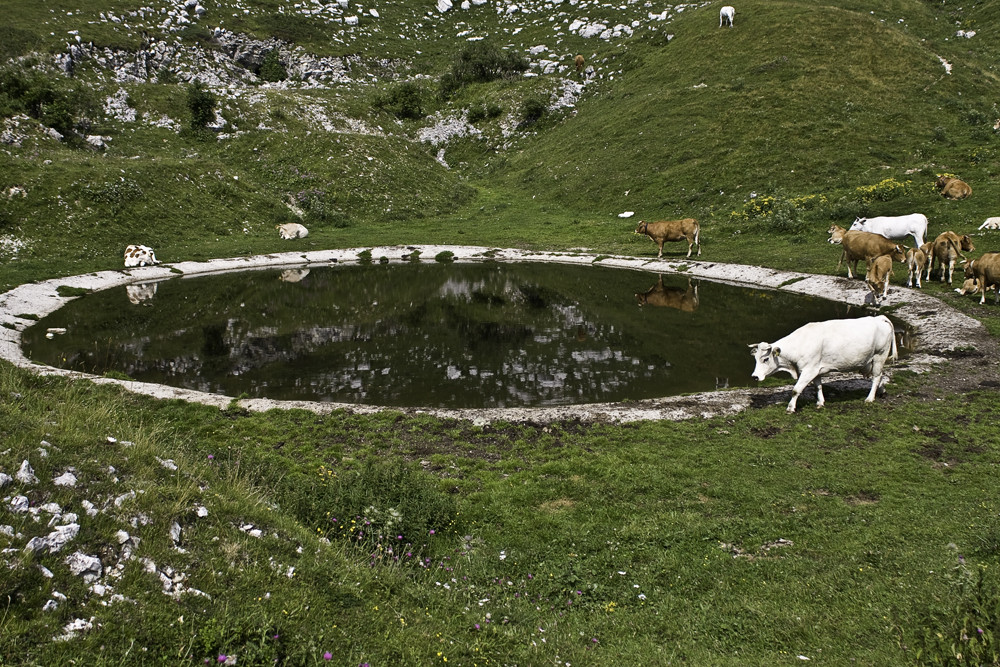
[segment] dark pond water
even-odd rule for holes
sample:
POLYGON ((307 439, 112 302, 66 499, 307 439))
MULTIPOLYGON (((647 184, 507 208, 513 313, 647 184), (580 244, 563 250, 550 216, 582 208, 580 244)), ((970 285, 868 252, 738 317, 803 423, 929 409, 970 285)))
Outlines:
POLYGON ((134 379, 228 395, 398 406, 452 407, 516 407, 623 401, 754 384, 748 344, 775 340, 809 321, 866 315, 864 311, 831 301, 671 276, 660 283, 656 274, 594 266, 519 263, 423 264, 354 264, 299 270, 246 272, 167 281, 102 291, 79 298, 25 331, 25 354, 39 363, 97 374, 124 374, 134 379), (49 328, 65 328, 67 333, 45 337, 49 328))

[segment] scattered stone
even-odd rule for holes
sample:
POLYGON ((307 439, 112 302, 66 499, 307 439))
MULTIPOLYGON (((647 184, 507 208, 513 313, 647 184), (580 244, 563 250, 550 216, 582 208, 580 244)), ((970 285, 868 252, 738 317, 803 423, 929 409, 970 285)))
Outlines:
POLYGON ((13 482, 13 477, 5 473, 0 473, 0 488, 2 488, 13 482))
POLYGON ((25 547, 25 552, 29 552, 40 553, 46 551, 50 553, 55 553, 61 550, 68 542, 72 540, 78 535, 80 528, 79 524, 74 523, 58 527, 45 538, 37 537, 32 538, 25 547))
POLYGON ((92 616, 89 620, 75 619, 66 625, 63 629, 63 634, 58 636, 53 637, 53 641, 61 642, 73 640, 81 633, 89 631, 93 629, 93 623, 94 619, 92 616))
POLYGON ((17 480, 24 484, 31 484, 29 485, 37 484, 39 480, 35 475, 33 469, 28 461, 24 460, 18 472, 15 476, 17 480))
POLYGON ((29 499, 25 496, 20 495, 12 498, 9 503, 11 512, 16 513, 25 513, 29 511, 30 505, 29 499))
POLYGON ((157 456, 157 461, 165 468, 169 470, 174 471, 178 470, 178 467, 175 462, 171 459, 161 459, 157 456))
POLYGON ((72 574, 76 576, 82 576, 85 583, 91 583, 99 579, 103 571, 102 565, 99 558, 78 552, 76 552, 66 558, 65 562, 69 567, 72 574))
POLYGON ((53 483, 57 486, 64 486, 75 487, 78 478, 71 472, 68 471, 53 480, 53 483))
POLYGON ((91 501, 85 499, 80 502, 88 516, 92 517, 97 515, 98 511, 91 501))

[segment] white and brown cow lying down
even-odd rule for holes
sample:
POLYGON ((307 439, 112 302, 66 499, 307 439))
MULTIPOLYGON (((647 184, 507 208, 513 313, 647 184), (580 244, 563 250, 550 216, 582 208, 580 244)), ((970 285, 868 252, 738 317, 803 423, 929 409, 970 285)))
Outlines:
POLYGON ((873 402, 880 384, 885 364, 888 358, 897 359, 897 349, 893 324, 885 315, 852 319, 842 319, 808 323, 773 343, 763 342, 749 346, 757 362, 752 376, 760 381, 779 371, 787 372, 796 380, 786 412, 793 413, 799 396, 810 382, 814 382, 817 392, 817 408, 825 404, 821 381, 824 374, 836 371, 860 370, 865 376, 872 376, 872 386, 865 402, 873 402))
POLYGON ((668 242, 686 240, 689 245, 687 257, 691 256, 693 246, 697 245, 698 249, 697 255, 701 255, 701 247, 699 239, 700 231, 700 224, 693 217, 680 220, 649 222, 639 221, 635 234, 644 234, 657 243, 659 250, 657 257, 661 259, 663 252, 663 243, 668 242))
POLYGON ((147 246, 141 245, 128 245, 125 250, 124 255, 124 264, 126 268, 147 266, 151 266, 159 263, 155 256, 153 249, 147 246))

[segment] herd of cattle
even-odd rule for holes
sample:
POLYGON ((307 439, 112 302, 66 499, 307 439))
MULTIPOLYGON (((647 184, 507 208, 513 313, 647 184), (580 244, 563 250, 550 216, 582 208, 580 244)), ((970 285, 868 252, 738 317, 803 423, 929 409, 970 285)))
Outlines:
MULTIPOLYGON (((906 263, 908 271, 907 287, 922 287, 921 280, 929 280, 933 269, 939 269, 941 281, 950 284, 959 259, 965 275, 963 286, 955 291, 964 294, 980 294, 980 304, 984 304, 987 290, 995 290, 1000 304, 1000 252, 989 252, 971 260, 964 254, 975 250, 971 236, 945 231, 928 241, 928 218, 921 213, 909 215, 857 218, 848 230, 834 223, 829 229, 829 243, 840 245, 842 250, 837 270, 846 263, 848 279, 855 277, 858 261, 866 261, 865 284, 876 306, 887 296, 893 262, 906 263), (903 246, 902 240, 913 239, 913 247, 903 246)), ((886 361, 898 358, 893 324, 886 316, 879 316, 811 322, 773 343, 761 342, 749 346, 756 363, 752 376, 760 381, 781 370, 796 379, 786 411, 794 413, 799 395, 812 382, 816 386, 818 408, 824 405, 822 377, 829 372, 859 370, 873 381, 866 402, 872 402, 880 385, 886 361)), ((688 259, 696 245, 701 255, 700 226, 693 218, 680 220, 650 222, 640 221, 634 233, 647 236, 658 245, 658 258, 662 258, 664 242, 688 241, 688 259)), ((951 199, 963 199, 971 194, 972 188, 959 179, 943 176, 935 183, 942 196, 951 199)), ((662 283, 641 296, 639 304, 654 303, 649 296, 663 290, 662 283)), ((1000 218, 989 218, 978 229, 1000 229, 1000 218)), ((671 304, 680 298, 674 294, 671 304)))

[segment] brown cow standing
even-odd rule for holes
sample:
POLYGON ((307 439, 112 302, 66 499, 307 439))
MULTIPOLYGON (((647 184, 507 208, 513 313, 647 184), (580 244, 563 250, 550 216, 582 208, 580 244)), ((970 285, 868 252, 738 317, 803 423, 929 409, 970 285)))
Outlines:
POLYGON ((967 263, 965 269, 965 277, 975 279, 982 293, 980 304, 985 304, 986 292, 991 288, 996 288, 997 297, 996 302, 1000 303, 1000 252, 983 253, 983 255, 967 263))
POLYGON ((940 281, 944 282, 947 273, 948 285, 952 285, 952 276, 956 260, 960 257, 965 260, 962 251, 968 252, 975 250, 970 236, 966 235, 959 237, 955 232, 947 231, 939 235, 932 243, 931 263, 940 264, 941 272, 940 281))
POLYGON ((848 278, 853 278, 857 270, 857 263, 861 260, 865 260, 866 264, 883 255, 891 255, 894 261, 905 262, 906 256, 901 246, 881 235, 869 232, 846 230, 838 225, 832 225, 828 231, 831 235, 829 242, 833 244, 839 244, 844 248, 836 269, 839 270, 842 263, 847 262, 848 278))
POLYGON ((972 194, 972 189, 967 183, 957 178, 942 175, 937 179, 936 186, 942 196, 951 199, 964 199, 972 194))
POLYGON ((583 69, 585 64, 585 60, 583 54, 579 54, 575 56, 574 60, 576 71, 579 74, 583 69))
POLYGON ((692 312, 697 309, 699 304, 698 289, 696 285, 693 286, 689 278, 687 289, 663 286, 663 275, 659 275, 658 283, 645 292, 634 294, 640 307, 646 305, 672 308, 687 312, 692 312))
POLYGON ((687 240, 689 245, 687 257, 691 256, 693 246, 698 245, 697 255, 701 255, 701 245, 699 239, 700 225, 693 217, 680 220, 649 222, 640 221, 634 233, 646 235, 658 244, 659 252, 657 257, 662 258, 664 242, 687 240))

